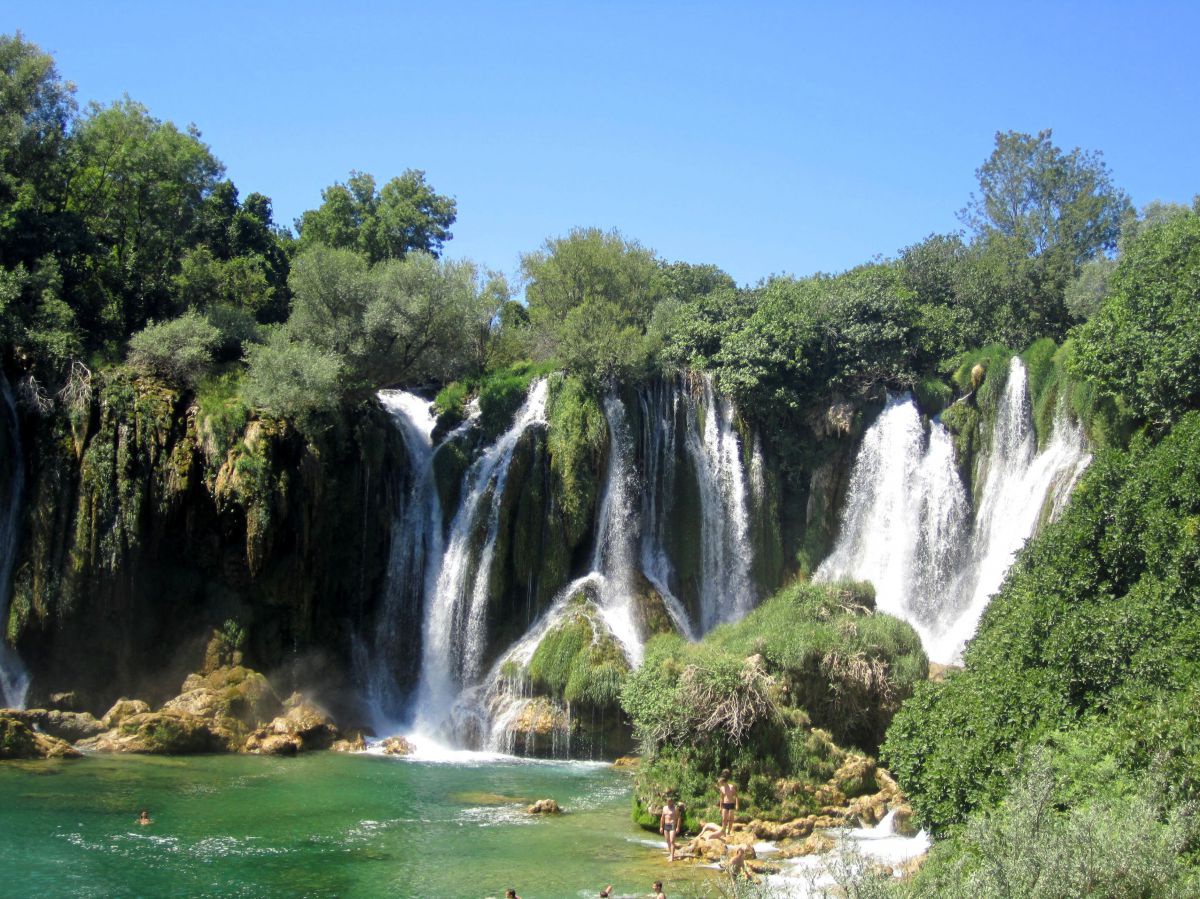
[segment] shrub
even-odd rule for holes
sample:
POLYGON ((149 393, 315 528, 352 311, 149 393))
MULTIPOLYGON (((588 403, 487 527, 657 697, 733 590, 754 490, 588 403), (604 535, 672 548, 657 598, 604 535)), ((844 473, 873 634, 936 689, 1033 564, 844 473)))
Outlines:
POLYGON ((196 311, 188 311, 177 318, 160 323, 151 323, 130 338, 129 363, 139 370, 184 385, 193 385, 211 368, 216 350, 221 340, 221 332, 196 311))

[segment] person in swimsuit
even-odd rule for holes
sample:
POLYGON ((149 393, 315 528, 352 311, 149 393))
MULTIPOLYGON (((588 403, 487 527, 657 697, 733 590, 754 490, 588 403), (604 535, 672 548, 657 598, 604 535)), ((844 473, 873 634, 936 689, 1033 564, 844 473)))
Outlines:
POLYGON ((663 891, 661 881, 655 881, 652 888, 653 892, 652 895, 654 899, 666 899, 666 895, 663 891))
POLYGON ((722 830, 727 835, 729 834, 734 820, 734 816, 740 805, 736 784, 732 781, 729 769, 723 769, 717 783, 720 800, 722 830))
POLYGON ((147 809, 142 809, 136 823, 141 826, 146 826, 151 824, 152 822, 147 809))
POLYGON ((675 840, 679 822, 679 813, 674 794, 668 794, 661 812, 660 823, 660 833, 664 835, 667 841, 669 853, 668 861, 675 861, 675 840))
POLYGON ((744 847, 738 847, 734 852, 732 857, 727 864, 726 869, 734 880, 740 875, 753 882, 757 882, 757 877, 745 866, 745 859, 746 851, 744 847))
POLYGON ((505 899, 520 899, 515 890, 516 889, 507 889, 505 892, 505 899))

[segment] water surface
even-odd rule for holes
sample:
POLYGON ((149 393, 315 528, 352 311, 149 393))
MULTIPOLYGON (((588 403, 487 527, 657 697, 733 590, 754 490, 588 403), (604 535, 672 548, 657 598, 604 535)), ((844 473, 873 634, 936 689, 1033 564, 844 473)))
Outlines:
POLYGON ((405 761, 381 756, 320 753, 289 759, 237 755, 179 758, 93 756, 76 762, 0 763, 0 896, 364 896, 422 897, 429 899, 500 896, 512 885, 523 899, 595 896, 604 884, 615 882, 620 893, 644 895, 655 877, 677 887, 669 895, 689 894, 703 870, 667 865, 651 836, 630 823, 630 777, 606 766, 497 759, 443 763, 405 761), (544 796, 556 799, 568 813, 548 819, 525 814, 524 805, 544 796), (133 822, 140 808, 149 808, 154 824, 141 828, 133 822))

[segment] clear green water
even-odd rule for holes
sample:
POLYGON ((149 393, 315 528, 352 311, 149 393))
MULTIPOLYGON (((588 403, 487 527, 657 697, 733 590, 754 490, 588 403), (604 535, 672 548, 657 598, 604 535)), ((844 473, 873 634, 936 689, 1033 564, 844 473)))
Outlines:
POLYGON ((199 896, 479 897, 500 896, 512 885, 523 899, 594 896, 611 881, 621 894, 645 896, 653 879, 663 879, 672 898, 694 892, 706 872, 667 863, 650 838, 629 821, 629 776, 606 767, 577 763, 488 762, 452 764, 411 762, 377 756, 318 753, 289 760, 234 755, 191 758, 93 757, 74 762, 0 763, 0 896, 199 896), (554 797, 568 813, 551 819, 528 816, 523 804, 542 797, 554 797), (149 808, 154 824, 141 828, 133 822, 140 807, 149 808))

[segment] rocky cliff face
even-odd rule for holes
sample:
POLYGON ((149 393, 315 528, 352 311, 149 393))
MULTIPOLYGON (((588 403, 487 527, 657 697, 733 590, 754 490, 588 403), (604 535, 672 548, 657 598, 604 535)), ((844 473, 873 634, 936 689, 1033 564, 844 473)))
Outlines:
MULTIPOLYGON (((348 409, 321 433, 303 433, 290 423, 251 416, 234 399, 192 395, 117 368, 96 376, 74 405, 42 417, 24 416, 26 484, 6 634, 31 670, 31 704, 54 692, 73 689, 97 715, 124 694, 162 702, 201 661, 207 636, 228 622, 245 633, 246 663, 268 674, 282 689, 311 691, 352 723, 363 684, 354 682, 354 641, 370 634, 380 613, 394 525, 416 477, 394 423, 375 402, 348 409)), ((789 423, 755 421, 753 415, 722 405, 711 384, 697 375, 619 391, 628 425, 630 503, 636 535, 633 582, 655 600, 653 632, 669 624, 660 591, 672 592, 693 623, 702 621, 712 600, 712 541, 743 539, 750 550, 746 573, 749 593, 760 599, 825 552, 831 540, 863 414, 851 407, 816 410, 789 423), (742 537, 711 533, 720 483, 705 452, 737 452, 744 485, 742 537)), ((544 417, 521 432, 502 486, 486 589, 486 643, 479 664, 485 672, 593 561, 612 453, 604 403, 570 379, 557 380, 544 417)), ((432 468, 446 532, 462 497, 464 476, 487 440, 469 429, 436 451, 432 468)), ((395 681, 410 688, 419 676, 421 607, 401 614, 412 640, 391 664, 395 681)), ((481 512, 472 537, 476 553, 488 538, 488 520, 481 512)))
POLYGON ((187 672, 198 667, 209 632, 229 621, 245 631, 247 658, 287 686, 316 687, 334 703, 343 698, 351 632, 369 612, 383 566, 393 505, 403 489, 403 450, 379 409, 368 405, 348 413, 325 433, 307 436, 285 422, 251 418, 234 403, 218 402, 207 408, 190 395, 119 369, 98 376, 73 407, 27 422, 28 472, 20 551, 17 555, 7 633, 33 675, 30 702, 61 689, 75 690, 87 707, 102 710, 121 694, 164 699, 187 672))

